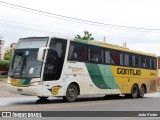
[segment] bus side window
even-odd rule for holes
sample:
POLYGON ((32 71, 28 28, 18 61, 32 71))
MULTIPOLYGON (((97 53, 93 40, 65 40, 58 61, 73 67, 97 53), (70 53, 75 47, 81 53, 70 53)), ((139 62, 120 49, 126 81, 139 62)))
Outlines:
POLYGON ((120 62, 119 58, 120 60, 119 53, 117 52, 112 52, 111 55, 111 64, 118 65, 120 64, 119 60, 120 62))
POLYGON ((102 49, 99 47, 93 46, 89 46, 89 54, 88 58, 90 62, 97 63, 102 63, 103 59, 103 49, 102 49))
POLYGON ((124 57, 123 53, 120 53, 120 65, 124 65, 124 58, 122 57, 124 57))
POLYGON ((111 59, 110 55, 110 51, 105 50, 105 62, 106 64, 110 64, 111 59))
POLYGON ((83 61, 87 61, 87 49, 85 45, 80 43, 72 42, 71 42, 68 55, 68 60, 74 61, 78 61, 82 62, 83 61))
POLYGON ((87 61, 87 56, 88 58, 87 53, 87 49, 88 48, 84 47, 82 49, 82 61, 87 61))
POLYGON ((129 54, 124 54, 124 64, 125 66, 129 66, 129 54))
POLYGON ((155 58, 150 58, 149 61, 150 65, 150 69, 156 69, 157 67, 157 62, 155 58))
POLYGON ((132 66, 135 67, 141 67, 141 58, 137 55, 132 55, 132 66))
POLYGON ((139 67, 139 57, 137 56, 135 56, 135 67, 139 67))
POLYGON ((135 67, 136 66, 135 63, 135 56, 133 54, 132 59, 132 66, 135 67))
POLYGON ((157 67, 157 60, 158 59, 154 58, 154 68, 156 71, 157 67))
POLYGON ((141 66, 143 68, 147 68, 147 64, 146 57, 142 56, 141 57, 141 63, 142 61, 141 66))

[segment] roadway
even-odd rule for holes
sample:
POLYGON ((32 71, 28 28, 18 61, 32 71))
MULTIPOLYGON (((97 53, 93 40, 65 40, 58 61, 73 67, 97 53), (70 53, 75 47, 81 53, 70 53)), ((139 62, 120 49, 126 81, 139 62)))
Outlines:
POLYGON ((0 102, 0 111, 138 111, 160 111, 160 92, 156 92, 158 93, 154 93, 146 94, 144 98, 130 99, 132 98, 126 98, 123 96, 118 97, 116 98, 112 97, 108 97, 106 98, 102 96, 92 96, 88 97, 84 96, 83 97, 79 97, 76 102, 69 103, 64 101, 60 98, 50 97, 49 99, 45 100, 41 100, 34 96, 23 96, 5 97, 1 97, 0 102))

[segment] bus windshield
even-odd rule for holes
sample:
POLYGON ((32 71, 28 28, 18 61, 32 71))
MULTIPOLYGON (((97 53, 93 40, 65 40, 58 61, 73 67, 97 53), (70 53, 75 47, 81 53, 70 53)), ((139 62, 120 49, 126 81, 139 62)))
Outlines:
POLYGON ((42 64, 42 62, 37 60, 36 57, 37 57, 38 49, 16 49, 14 52, 14 56, 13 54, 10 66, 9 73, 8 72, 9 77, 16 78, 35 78, 40 77, 41 70, 42 64))

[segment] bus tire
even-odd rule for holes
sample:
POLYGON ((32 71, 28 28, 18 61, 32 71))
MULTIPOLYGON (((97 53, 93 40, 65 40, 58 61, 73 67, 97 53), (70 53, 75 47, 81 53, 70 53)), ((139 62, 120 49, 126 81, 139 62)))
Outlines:
POLYGON ((67 89, 66 92, 66 96, 62 98, 66 101, 71 102, 72 102, 76 101, 78 94, 78 90, 76 86, 77 85, 71 84, 70 84, 67 89))
POLYGON ((141 85, 140 90, 139 88, 138 96, 139 98, 143 98, 146 91, 146 89, 144 85, 141 85))
POLYGON ((131 89, 131 98, 137 98, 139 92, 138 87, 136 84, 134 84, 131 89))

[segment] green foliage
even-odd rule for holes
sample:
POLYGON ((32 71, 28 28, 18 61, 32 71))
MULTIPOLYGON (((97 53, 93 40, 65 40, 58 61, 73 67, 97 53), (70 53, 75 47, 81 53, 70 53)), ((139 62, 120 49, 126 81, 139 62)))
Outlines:
POLYGON ((9 53, 5 53, 3 62, 1 59, 0 62, 0 67, 9 68, 9 64, 12 54, 12 52, 7 52, 9 53))
POLYGON ((4 60, 10 60, 12 55, 12 52, 7 52, 9 53, 5 53, 4 58, 4 60))
POLYGON ((82 37, 78 34, 75 38, 79 39, 88 40, 94 40, 94 37, 92 37, 92 34, 87 31, 84 31, 84 36, 82 37))
POLYGON ((0 67, 9 68, 9 61, 4 61, 0 60, 0 67))

